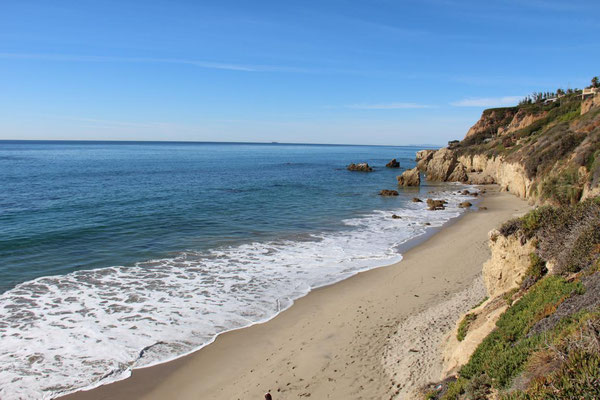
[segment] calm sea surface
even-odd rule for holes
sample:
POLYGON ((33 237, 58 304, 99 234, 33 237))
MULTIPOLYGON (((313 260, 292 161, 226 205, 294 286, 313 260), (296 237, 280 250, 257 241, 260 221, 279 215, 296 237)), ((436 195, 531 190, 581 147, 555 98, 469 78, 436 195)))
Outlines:
POLYGON ((415 152, 421 148, 405 147, 189 143, 23 142, 0 142, 0 311, 0 397, 6 399, 23 397, 44 398, 124 378, 133 368, 158 363, 184 354, 211 342, 217 333, 269 319, 312 288, 348 277, 355 272, 399 261, 398 245, 425 232, 427 223, 437 227, 460 213, 456 205, 465 198, 455 196, 447 210, 433 213, 424 210, 425 205, 409 201, 432 190, 450 190, 448 186, 404 190, 399 197, 385 198, 377 195, 380 189, 396 189, 395 176, 405 169, 414 167, 415 152), (345 171, 347 163, 364 161, 376 167, 372 174, 345 171), (383 168, 392 157, 401 161, 401 170, 383 168), (400 220, 391 219, 392 212, 402 215, 400 220))

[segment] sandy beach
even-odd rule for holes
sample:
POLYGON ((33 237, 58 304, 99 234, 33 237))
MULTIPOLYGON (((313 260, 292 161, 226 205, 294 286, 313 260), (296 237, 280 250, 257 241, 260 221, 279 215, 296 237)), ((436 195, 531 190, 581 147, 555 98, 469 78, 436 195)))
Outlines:
POLYGON ((439 378, 441 359, 440 343, 461 314, 483 299, 485 292, 481 283, 481 265, 489 257, 488 232, 513 215, 525 212, 530 206, 510 193, 500 193, 493 187, 488 189, 481 203, 487 210, 471 211, 405 253, 402 261, 393 265, 364 272, 336 284, 315 290, 269 322, 219 335, 215 342, 188 356, 150 368, 135 370, 129 379, 62 398, 71 400, 128 399, 263 399, 264 393, 270 390, 275 400, 308 397, 322 399, 368 399, 409 398, 413 388, 430 380, 439 378))

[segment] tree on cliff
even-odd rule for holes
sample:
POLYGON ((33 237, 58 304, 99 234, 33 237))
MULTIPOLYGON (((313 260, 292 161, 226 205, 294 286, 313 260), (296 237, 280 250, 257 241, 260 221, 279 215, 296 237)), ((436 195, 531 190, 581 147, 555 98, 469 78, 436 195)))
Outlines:
POLYGON ((594 88, 599 88, 600 86, 600 78, 597 76, 596 76, 592 78, 591 82, 591 86, 594 88))

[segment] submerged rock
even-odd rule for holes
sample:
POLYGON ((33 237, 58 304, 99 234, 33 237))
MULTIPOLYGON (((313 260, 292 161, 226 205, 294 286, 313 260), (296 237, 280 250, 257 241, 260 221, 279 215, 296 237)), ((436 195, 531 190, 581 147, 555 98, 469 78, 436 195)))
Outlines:
POLYGON ((415 203, 419 202, 423 202, 422 200, 416 197, 412 199, 412 202, 416 202, 415 203))
POLYGON ((395 214, 393 214, 392 217, 392 219, 401 219, 401 216, 399 216, 395 214))
POLYGON ((397 176, 398 184, 402 186, 420 186, 420 175, 419 171, 416 167, 412 169, 404 171, 401 176, 397 176))
POLYGON ((399 168, 400 166, 400 164, 395 158, 386 164, 386 167, 391 168, 399 168))
POLYGON ((472 203, 471 203, 467 201, 463 201, 465 202, 461 202, 459 205, 460 208, 468 208, 472 206, 472 203))
POLYGON ((354 164, 356 163, 351 163, 351 164, 347 166, 347 170, 352 171, 366 172, 370 172, 374 169, 367 164, 369 163, 360 163, 354 164))
POLYGON ((397 196, 400 194, 395 190, 389 190, 385 189, 380 191, 379 195, 384 196, 397 196))
POLYGON ((426 201, 429 208, 429 210, 444 210, 445 208, 445 204, 448 203, 444 200, 441 200, 427 199, 427 201, 426 201))

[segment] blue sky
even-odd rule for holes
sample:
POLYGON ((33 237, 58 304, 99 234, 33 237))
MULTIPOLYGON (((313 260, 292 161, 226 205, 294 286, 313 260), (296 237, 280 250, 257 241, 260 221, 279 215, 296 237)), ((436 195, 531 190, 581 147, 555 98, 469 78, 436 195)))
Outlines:
POLYGON ((55 139, 259 141, 376 144, 442 144, 451 139, 462 138, 484 108, 512 104, 529 92, 586 86, 593 75, 600 75, 600 1, 517 0, 489 1, 424 0, 406 1, 183 1, 89 1, 43 1, 21 0, 0 2, 0 139, 55 139))

